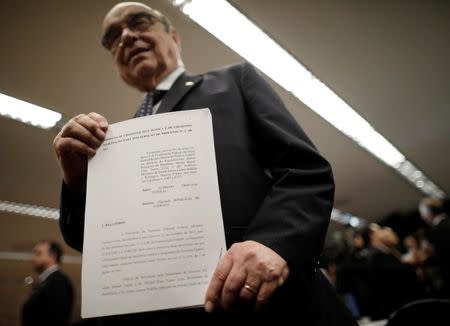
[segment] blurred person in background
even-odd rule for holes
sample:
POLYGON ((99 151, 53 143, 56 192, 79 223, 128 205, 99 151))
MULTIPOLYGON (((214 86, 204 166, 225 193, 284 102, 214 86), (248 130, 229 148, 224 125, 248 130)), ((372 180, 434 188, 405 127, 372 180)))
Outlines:
POLYGON ((423 232, 419 231, 417 232, 406 236, 403 241, 403 245, 407 251, 401 256, 401 261, 406 264, 409 264, 415 266, 418 279, 421 283, 423 288, 428 295, 431 295, 435 292, 432 277, 430 273, 430 266, 427 265, 427 247, 429 247, 424 237, 423 232))
MULTIPOLYGON (((402 263, 407 264, 414 265, 416 268, 416 272, 417 276, 424 286, 429 287, 425 284, 429 281, 426 269, 426 262, 427 258, 426 249, 427 245, 424 238, 419 236, 419 233, 415 233, 406 236, 403 240, 403 247, 405 247, 406 253, 402 254, 401 259, 402 263)), ((429 292, 429 290, 426 291, 429 292)))
POLYGON ((419 284, 414 267, 408 264, 403 264, 400 259, 400 255, 397 249, 399 241, 398 237, 394 231, 388 227, 382 227, 377 224, 370 224, 368 231, 370 242, 370 253, 368 261, 369 297, 370 297, 369 312, 370 317, 374 320, 385 319, 393 312, 404 304, 412 301, 420 297, 422 293, 419 284))
POLYGON ((341 249, 339 247, 334 241, 332 244, 325 247, 320 258, 320 264, 319 266, 321 270, 330 283, 336 288, 337 268, 339 262, 341 249))
POLYGON ((60 265, 62 254, 62 249, 56 242, 44 240, 38 242, 33 249, 32 264, 34 271, 38 273, 38 282, 29 298, 25 302, 22 309, 22 326, 36 325, 55 326, 68 325, 73 305, 74 291, 70 280, 60 269, 60 265))
POLYGON ((402 255, 401 259, 403 263, 414 263, 416 260, 416 258, 420 251, 420 243, 418 238, 413 234, 406 236, 403 241, 403 244, 406 250, 406 252, 402 255))
MULTIPOLYGON (((362 230, 355 230, 351 229, 348 234, 347 240, 348 242, 348 251, 343 254, 343 258, 341 264, 338 266, 336 280, 336 288, 338 292, 344 296, 347 306, 353 299, 358 307, 359 316, 355 315, 358 319, 369 315, 369 291, 368 284, 369 280, 368 261, 368 256, 369 252, 367 248, 367 241, 362 230)), ((353 313, 355 309, 351 309, 353 313)))
POLYGON ((442 284, 439 290, 439 295, 446 298, 450 298, 450 220, 444 209, 444 204, 443 200, 431 198, 424 198, 419 205, 419 211, 422 218, 429 226, 429 228, 426 232, 426 237, 429 243, 428 249, 426 252, 430 264, 434 263, 439 267, 442 281, 442 284))

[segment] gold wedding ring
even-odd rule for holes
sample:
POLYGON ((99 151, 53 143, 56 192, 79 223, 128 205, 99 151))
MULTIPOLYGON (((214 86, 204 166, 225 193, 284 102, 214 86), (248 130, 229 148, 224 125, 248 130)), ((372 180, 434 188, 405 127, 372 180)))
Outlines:
POLYGON ((251 286, 247 284, 245 284, 244 287, 245 289, 254 294, 257 294, 257 291, 251 286))

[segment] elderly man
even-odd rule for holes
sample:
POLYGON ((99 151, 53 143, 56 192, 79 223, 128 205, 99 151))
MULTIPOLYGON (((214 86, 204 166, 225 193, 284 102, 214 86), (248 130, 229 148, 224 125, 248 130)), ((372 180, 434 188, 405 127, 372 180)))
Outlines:
MULTIPOLYGON (((212 114, 220 193, 228 250, 219 263, 205 295, 205 309, 189 309, 112 317, 104 320, 105 324, 132 322, 138 324, 148 321, 155 325, 192 322, 204 325, 232 323, 241 325, 250 323, 268 324, 272 318, 291 317, 306 325, 355 325, 347 311, 338 303, 330 286, 316 268, 333 203, 334 187, 331 169, 326 160, 322 158, 275 93, 248 63, 231 66, 195 76, 186 73, 180 55, 180 37, 168 19, 159 12, 141 3, 120 3, 112 8, 104 19, 102 44, 111 54, 123 80, 131 86, 145 93, 145 98, 135 117, 160 113, 209 107, 212 114)), ((79 114, 68 122, 54 140, 54 147, 62 169, 63 181, 60 226, 67 243, 78 250, 82 249, 87 158, 93 155, 104 139, 108 124, 106 118, 96 113, 79 114)))

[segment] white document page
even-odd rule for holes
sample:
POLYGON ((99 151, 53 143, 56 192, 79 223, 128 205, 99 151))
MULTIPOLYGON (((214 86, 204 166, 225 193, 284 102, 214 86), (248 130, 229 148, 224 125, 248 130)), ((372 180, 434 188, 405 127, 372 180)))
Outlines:
POLYGON ((209 282, 220 258, 226 249, 217 175, 211 114, 209 108, 161 114, 129 120, 110 125, 106 134, 106 139, 88 164, 87 188, 82 273, 82 318, 197 306, 202 305, 209 282))

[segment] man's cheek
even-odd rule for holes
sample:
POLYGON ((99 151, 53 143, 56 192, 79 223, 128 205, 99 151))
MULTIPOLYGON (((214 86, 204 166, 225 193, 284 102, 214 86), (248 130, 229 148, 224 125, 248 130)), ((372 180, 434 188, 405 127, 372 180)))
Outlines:
POLYGON ((119 47, 116 52, 115 57, 116 64, 121 65, 125 65, 125 51, 123 47, 119 47))

